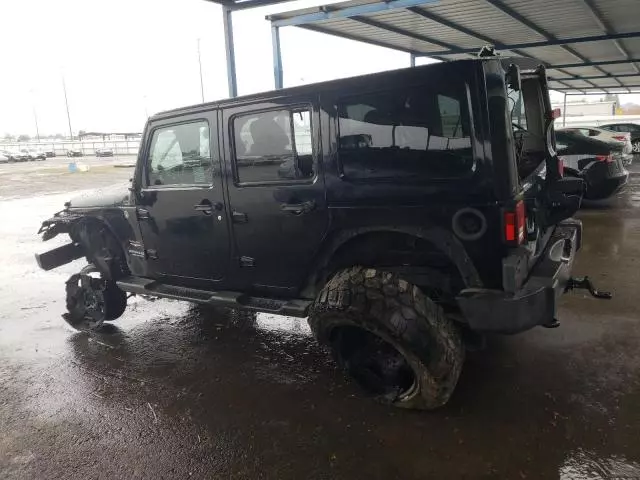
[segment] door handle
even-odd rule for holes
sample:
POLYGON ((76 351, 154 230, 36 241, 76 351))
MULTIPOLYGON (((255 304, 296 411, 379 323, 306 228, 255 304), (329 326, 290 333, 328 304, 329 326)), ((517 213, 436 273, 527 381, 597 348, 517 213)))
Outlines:
POLYGON ((295 215, 299 215, 303 214, 308 213, 315 209, 316 205, 315 201, 311 200, 312 201, 308 201, 295 204, 286 203, 281 205, 281 209, 283 212, 287 212, 295 215))
POLYGON ((197 211, 199 211, 205 214, 205 215, 209 215, 212 213, 213 209, 214 208, 212 204, 208 199, 203 199, 199 204, 195 204, 193 208, 197 211))

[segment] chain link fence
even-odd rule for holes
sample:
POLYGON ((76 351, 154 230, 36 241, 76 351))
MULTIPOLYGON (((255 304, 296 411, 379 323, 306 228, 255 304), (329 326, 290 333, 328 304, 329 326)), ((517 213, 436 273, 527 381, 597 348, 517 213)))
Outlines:
POLYGON ((65 156, 69 150, 78 150, 85 156, 95 155, 97 149, 112 149, 114 155, 137 155, 140 144, 140 139, 119 139, 117 140, 93 140, 73 141, 9 142, 0 142, 0 150, 14 151, 27 150, 31 150, 49 152, 54 152, 56 156, 65 156))

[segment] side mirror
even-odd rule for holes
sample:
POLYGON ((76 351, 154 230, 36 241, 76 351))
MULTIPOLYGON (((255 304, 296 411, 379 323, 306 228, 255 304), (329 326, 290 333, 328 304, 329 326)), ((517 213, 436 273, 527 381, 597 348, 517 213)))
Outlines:
POLYGON ((519 66, 514 64, 510 64, 507 71, 506 80, 508 85, 512 90, 516 91, 520 91, 522 83, 521 80, 521 75, 519 66))

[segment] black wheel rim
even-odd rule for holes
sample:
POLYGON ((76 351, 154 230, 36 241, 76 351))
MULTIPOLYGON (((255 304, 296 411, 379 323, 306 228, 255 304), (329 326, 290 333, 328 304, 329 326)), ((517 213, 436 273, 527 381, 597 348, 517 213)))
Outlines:
POLYGON ((416 377, 414 371, 402 353, 390 343, 381 337, 367 330, 356 327, 342 327, 336 329, 332 336, 332 348, 339 361, 346 369, 352 378, 368 393, 381 396, 391 401, 407 395, 414 388, 416 377))
POLYGON ((64 318, 73 326, 77 328, 88 328, 93 329, 98 327, 106 320, 106 310, 104 292, 104 283, 102 279, 92 277, 86 273, 80 273, 72 276, 67 282, 67 307, 69 311, 68 316, 64 318))

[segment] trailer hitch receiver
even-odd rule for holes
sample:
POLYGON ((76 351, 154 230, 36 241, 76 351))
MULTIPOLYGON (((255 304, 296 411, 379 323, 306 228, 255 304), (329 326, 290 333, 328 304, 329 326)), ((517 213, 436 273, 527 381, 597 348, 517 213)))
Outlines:
POLYGON ((569 279, 565 288, 565 292, 576 289, 584 289, 588 290, 591 295, 596 298, 603 299, 610 299, 614 296, 611 292, 601 291, 596 289, 593 284, 591 280, 588 276, 583 277, 572 277, 569 279))

